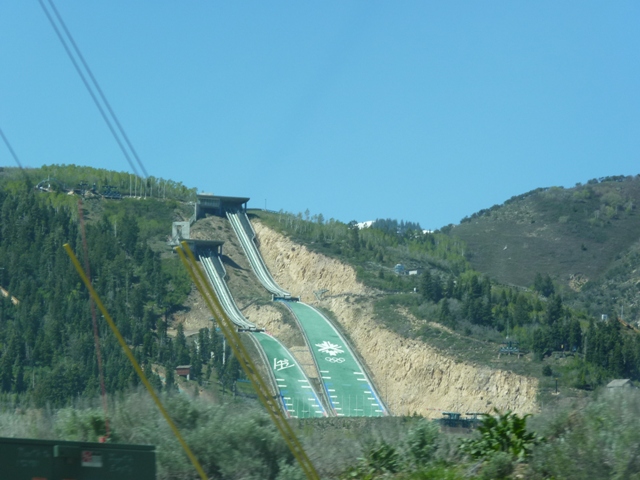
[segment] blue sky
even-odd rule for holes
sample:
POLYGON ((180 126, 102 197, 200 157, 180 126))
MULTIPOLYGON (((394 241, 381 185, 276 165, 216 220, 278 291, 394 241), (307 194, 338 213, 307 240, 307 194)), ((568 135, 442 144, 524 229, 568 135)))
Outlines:
MULTIPOLYGON (((395 2, 361 1, 293 2, 136 1, 57 1, 56 5, 150 174, 216 194, 252 197, 249 206, 296 212, 307 210, 344 221, 392 218, 416 221, 433 230, 537 187, 573 185, 599 176, 640 174, 640 1, 543 1, 395 2)), ((0 125, 25 167, 56 163, 87 165, 123 171, 130 170, 36 0, 0 2, 0 125)), ((14 165, 9 152, 0 143, 0 165, 14 165)))

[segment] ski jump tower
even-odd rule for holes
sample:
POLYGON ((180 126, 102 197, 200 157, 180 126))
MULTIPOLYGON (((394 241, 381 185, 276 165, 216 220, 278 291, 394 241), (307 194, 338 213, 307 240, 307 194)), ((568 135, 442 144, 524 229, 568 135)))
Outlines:
POLYGON ((245 213, 247 209, 247 204, 250 199, 246 197, 239 197, 217 196, 210 193, 197 194, 194 212, 193 221, 203 218, 207 214, 225 217, 227 212, 240 212, 245 213))
POLYGON ((276 298, 291 299, 291 294, 277 285, 263 260, 255 243, 255 233, 246 214, 246 205, 250 198, 243 197, 223 197, 205 193, 197 195, 194 216, 195 220, 203 217, 207 214, 212 214, 218 216, 227 217, 237 236, 254 272, 264 287, 276 298))

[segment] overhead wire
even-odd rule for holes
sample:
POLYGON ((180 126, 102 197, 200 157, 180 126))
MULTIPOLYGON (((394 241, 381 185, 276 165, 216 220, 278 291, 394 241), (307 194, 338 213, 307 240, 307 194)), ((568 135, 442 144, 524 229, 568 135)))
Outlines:
POLYGON ((21 170, 24 170, 22 165, 19 159, 8 140, 1 128, 0 129, 0 135, 2 138, 13 158, 16 163, 21 170))
POLYGON ((40 5, 77 72, 113 136, 133 171, 139 178, 141 176, 131 157, 134 157, 141 170, 144 175, 144 178, 148 177, 148 173, 111 106, 99 85, 89 66, 82 55, 76 43, 61 16, 55 6, 52 0, 48 0, 50 7, 58 21, 76 55, 84 67, 88 76, 92 83, 92 86, 82 70, 71 49, 51 14, 45 5, 44 0, 38 0, 40 5), (104 108, 93 89, 94 87, 97 91, 100 98, 104 104, 104 108), (130 151, 129 152, 125 146, 122 140, 123 138, 130 151), (108 112, 112 118, 106 113, 108 112))
POLYGON ((0 127, 0 134, 6 146, 18 167, 25 180, 28 189, 32 186, 31 179, 27 173, 18 157, 4 133, 0 127))

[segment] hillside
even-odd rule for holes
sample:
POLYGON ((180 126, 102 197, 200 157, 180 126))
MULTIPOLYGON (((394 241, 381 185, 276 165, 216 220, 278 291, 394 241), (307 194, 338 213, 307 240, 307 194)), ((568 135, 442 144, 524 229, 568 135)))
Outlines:
POLYGON ((576 308, 582 309, 598 319, 603 313, 611 317, 622 316, 626 321, 635 322, 640 321, 640 274, 637 270, 640 248, 640 225, 637 207, 640 201, 640 176, 616 176, 590 180, 587 184, 567 189, 555 187, 540 189, 511 198, 503 204, 482 210, 465 219, 458 225, 445 228, 448 234, 465 242, 467 246, 465 257, 473 267, 501 283, 531 287, 537 274, 549 275, 558 286, 562 287, 566 300, 576 308))
MULTIPOLYGON (((423 413, 428 408, 482 409, 490 390, 491 403, 526 411, 535 408, 536 381, 549 391, 551 382, 542 375, 543 366, 570 387, 589 388, 617 377, 640 379, 640 339, 630 331, 594 320, 600 317, 592 312, 617 312, 614 297, 625 306, 624 317, 633 319, 637 311, 625 303, 636 301, 638 280, 635 269, 640 250, 635 202, 640 190, 638 179, 615 177, 568 189, 541 189, 519 196, 441 232, 424 232, 418 224, 385 219, 363 229, 318 215, 258 212, 252 214, 268 264, 279 282, 306 301, 322 308, 350 337, 383 392, 390 390, 391 403, 423 413), (519 342, 520 356, 497 355, 507 338, 519 342), (482 252, 512 252, 511 264, 487 261, 482 252), (423 378, 442 378, 438 388, 422 383, 423 378), (562 263, 548 260, 564 253, 573 270, 562 263), (512 242, 496 250, 493 245, 510 234, 512 242), (536 285, 534 290, 504 284, 536 285), (551 274, 538 282, 536 273, 551 274), (446 389, 456 384, 456 395, 446 389), (552 271, 536 270, 544 264, 552 271)), ((77 250, 81 243, 77 221, 78 200, 66 186, 86 176, 83 189, 88 248, 98 291, 107 298, 129 343, 135 348, 149 373, 192 362, 202 383, 215 373, 228 388, 238 376, 237 365, 220 363, 222 340, 210 327, 210 315, 192 291, 187 276, 165 242, 172 221, 189 219, 193 207, 186 202, 194 192, 180 185, 152 178, 145 187, 146 198, 123 196, 118 200, 98 194, 104 185, 126 185, 128 175, 75 167, 54 167, 24 172, 5 170, 0 177, 3 226, 0 239, 2 286, 24 303, 15 306, 6 298, 1 314, 9 320, 0 325, 0 377, 3 391, 41 404, 51 395, 62 405, 75 396, 96 393, 97 383, 91 334, 80 326, 82 315, 64 317, 69 308, 86 312, 86 293, 77 285, 76 275, 56 248, 68 238, 77 250), (58 177, 57 183, 48 180, 36 189, 28 186, 53 171, 58 177), (196 335, 206 351, 199 351, 184 336, 196 335), (70 388, 60 389, 48 380, 52 371, 56 380, 70 388), (50 294, 64 288, 71 295, 50 294)), ((312 377, 317 376, 301 335, 287 310, 275 304, 258 284, 225 218, 207 217, 193 225, 193 237, 222 240, 229 286, 246 317, 273 333, 290 347, 312 377)), ((108 388, 115 392, 129 387, 133 377, 121 367, 123 359, 114 353, 109 368, 119 372, 108 388)))
MULTIPOLYGON (((523 412, 536 412, 537 380, 487 366, 461 361, 449 353, 438 350, 421 341, 405 339, 381 325, 376 325, 374 307, 378 294, 358 281, 355 270, 350 266, 322 255, 312 253, 305 246, 291 242, 255 219, 253 223, 257 233, 261 251, 276 280, 305 302, 322 308, 349 337, 374 379, 384 400, 394 414, 411 414, 415 412, 428 417, 440 417, 443 410, 469 411, 486 411, 492 406, 523 412), (317 302, 315 292, 325 290, 323 301, 317 302)), ((272 333, 291 349, 312 379, 317 377, 310 354, 298 329, 283 306, 269 301, 269 297, 256 279, 226 219, 210 216, 195 223, 192 228, 192 238, 224 240, 223 261, 228 274, 227 282, 239 306, 248 319, 272 333)), ((189 332, 206 325, 192 321, 192 315, 187 313, 184 319, 185 331, 189 332)))
POLYGON ((578 291, 586 281, 599 281, 615 260, 631 248, 640 237, 637 206, 640 202, 640 177, 608 177, 600 180, 591 180, 587 184, 565 189, 557 187, 541 188, 509 199, 504 204, 485 209, 462 220, 460 224, 446 228, 449 234, 464 241, 467 246, 465 256, 474 268, 503 283, 531 287, 536 273, 549 274, 555 282, 578 291))
POLYGON ((304 246, 293 242, 259 222, 254 221, 261 252, 279 284, 301 296, 303 301, 331 312, 335 322, 349 337, 372 374, 384 399, 393 413, 409 415, 415 412, 426 417, 441 417, 441 411, 487 411, 494 407, 504 410, 508 409, 520 412, 537 412, 536 398, 538 383, 536 379, 481 365, 462 361, 421 341, 404 338, 374 321, 374 305, 377 298, 376 292, 360 283, 353 268, 323 255, 311 252, 304 246), (318 301, 314 292, 325 290, 322 301, 318 301))
MULTIPOLYGON (((625 319, 634 318, 638 297, 640 245, 635 216, 638 183, 636 178, 612 178, 569 189, 538 189, 439 232, 424 232, 417 224, 386 219, 362 229, 320 216, 254 211, 251 215, 263 257, 279 283, 329 316, 356 349, 392 414, 440 417, 443 411, 488 412, 494 408, 528 414, 550 406, 575 410, 588 404, 586 391, 617 377, 640 381, 640 336, 613 318, 623 304, 625 319), (500 267, 507 277, 491 272, 492 260, 482 265, 483 252, 500 253, 489 248, 491 239, 502 242, 509 234, 512 242, 500 250, 520 252, 500 267), (520 342, 520 355, 497 355, 506 338, 520 342), (598 311, 610 312, 611 321, 599 321, 598 311), (545 258, 566 255, 567 265, 545 258), (551 395, 556 378, 562 395, 551 395), (532 265, 547 265, 550 270, 534 269, 532 265), (580 255, 570 256, 577 244, 580 255)), ((87 295, 60 247, 66 241, 83 257, 78 195, 84 196, 82 206, 94 283, 153 384, 165 393, 168 405, 179 417, 199 418, 203 428, 187 429, 200 457, 208 459, 207 470, 214 471, 220 464, 230 471, 270 469, 262 478, 290 478, 280 474, 295 468, 264 414, 250 410, 256 403, 236 394, 249 393, 248 385, 240 383, 238 363, 223 354, 224 341, 211 326, 209 314, 166 241, 173 220, 188 220, 193 210, 190 188, 158 179, 148 180, 141 196, 107 197, 114 184, 126 187, 128 175, 71 166, 28 171, 0 171, 0 283, 19 303, 0 297, 0 399, 0 431, 69 438, 100 436, 104 433, 100 410, 86 407, 98 395, 99 387, 87 295), (261 450, 250 466, 231 461, 231 451, 210 450, 213 441, 228 444, 227 428, 243 439, 269 435, 276 450, 261 450), (191 364, 197 381, 171 379, 176 364, 191 364), (72 195, 68 185, 85 176, 97 186, 72 195), (59 180, 34 189, 37 179, 55 172, 59 180), (199 400, 173 394, 178 389, 199 392, 199 400), (233 427, 220 427, 213 419, 227 419, 233 427), (255 433, 256 422, 266 428, 255 433)), ((360 458, 372 459, 385 448, 396 448, 401 456, 411 455, 407 448, 416 432, 409 422, 428 427, 423 419, 390 418, 371 423, 330 419, 299 424, 299 434, 326 476, 334 478, 360 458)), ((270 331, 292 350, 312 378, 317 374, 304 340, 286 308, 273 302, 256 279, 226 219, 208 216, 192 225, 193 238, 224 240, 223 260, 234 297, 247 318, 270 331)), ((190 469, 177 455, 161 424, 156 431, 129 426, 130 405, 143 405, 132 390, 137 381, 111 336, 100 326, 108 392, 116 407, 114 441, 158 442, 162 479, 190 469)), ((456 439, 441 433, 439 443, 428 446, 440 479, 446 468, 467 478, 470 465, 460 454, 456 439)), ((570 414, 546 429, 555 449, 570 458, 583 447, 564 447, 552 437, 560 424, 566 432, 592 417, 570 414)), ((543 472, 560 471, 569 461, 534 460, 528 466, 543 472)), ((541 445, 538 450, 547 460, 550 450, 541 445)), ((146 426, 152 417, 140 415, 146 426)))
MULTIPOLYGON (((548 274, 542 275, 533 268, 538 265, 533 254, 514 257, 520 262, 508 267, 514 277, 526 271, 528 289, 513 283, 513 278, 494 278, 495 270, 483 271, 466 260, 481 256, 460 237, 451 234, 461 227, 449 227, 437 232, 423 232, 417 224, 378 219, 368 228, 358 228, 355 223, 344 224, 333 219, 325 221, 322 216, 256 211, 255 215, 267 226, 313 252, 327 256, 352 267, 359 282, 376 292, 371 298, 372 318, 377 326, 383 326, 407 341, 420 340, 460 361, 496 368, 540 379, 544 396, 554 388, 550 376, 557 376, 566 386, 587 390, 616 378, 629 378, 640 381, 640 336, 616 322, 615 308, 606 309, 620 286, 631 296, 634 292, 633 254, 621 255, 617 266, 610 268, 603 260, 598 268, 606 281, 579 282, 584 276, 573 274, 571 285, 584 291, 580 296, 548 274), (498 356, 498 352, 513 341, 525 357, 498 356), (596 322, 607 311, 612 322, 596 322), (616 279, 628 279, 621 285, 616 279)), ((634 200, 638 185, 635 178, 610 178, 566 191, 562 189, 539 189, 506 202, 506 206, 480 212, 463 224, 486 225, 494 215, 503 220, 495 222, 507 232, 518 231, 512 225, 524 229, 537 224, 541 218, 557 218, 554 234, 537 243, 537 255, 545 257, 544 243, 552 240, 564 246, 579 242, 578 251, 591 252, 596 244, 614 260, 623 244, 635 243, 636 233, 634 200), (523 216, 512 204, 523 205, 530 197, 537 198, 535 218, 523 216), (596 205, 600 213, 589 216, 585 212, 596 205), (560 236, 564 227, 572 235, 560 236), (575 205, 568 201, 567 195, 575 199, 575 205), (577 205, 583 205, 581 217, 577 205), (574 212, 574 217, 560 214, 574 212)), ((495 232, 479 229, 488 245, 495 232)), ((625 319, 633 319, 633 307, 625 309, 625 319)), ((548 262, 560 272, 561 266, 548 262)), ((281 257, 293 255, 284 250, 281 257)))

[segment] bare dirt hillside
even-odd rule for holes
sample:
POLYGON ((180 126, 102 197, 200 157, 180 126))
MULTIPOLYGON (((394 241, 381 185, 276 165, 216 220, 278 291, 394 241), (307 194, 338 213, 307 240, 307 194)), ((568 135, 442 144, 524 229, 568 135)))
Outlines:
POLYGON ((337 261, 310 251, 254 220, 253 224, 258 236, 259 246, 266 263, 278 283, 305 302, 331 311, 356 348, 372 375, 380 393, 393 414, 411 414, 415 412, 430 417, 441 417, 441 411, 488 412, 495 408, 523 413, 532 413, 538 410, 536 399, 538 380, 509 372, 457 361, 425 343, 404 338, 377 324, 373 319, 372 301, 361 301, 374 293, 358 282, 354 269, 337 261), (322 301, 318 301, 313 291, 327 290, 322 301), (355 296, 361 300, 354 302, 355 296))
POLYGON ((198 291, 194 286, 185 303, 184 309, 175 313, 171 317, 171 321, 168 330, 168 334, 173 337, 176 335, 177 327, 180 322, 183 326, 185 335, 189 336, 197 334, 201 328, 212 328, 211 314, 204 300, 198 291))

